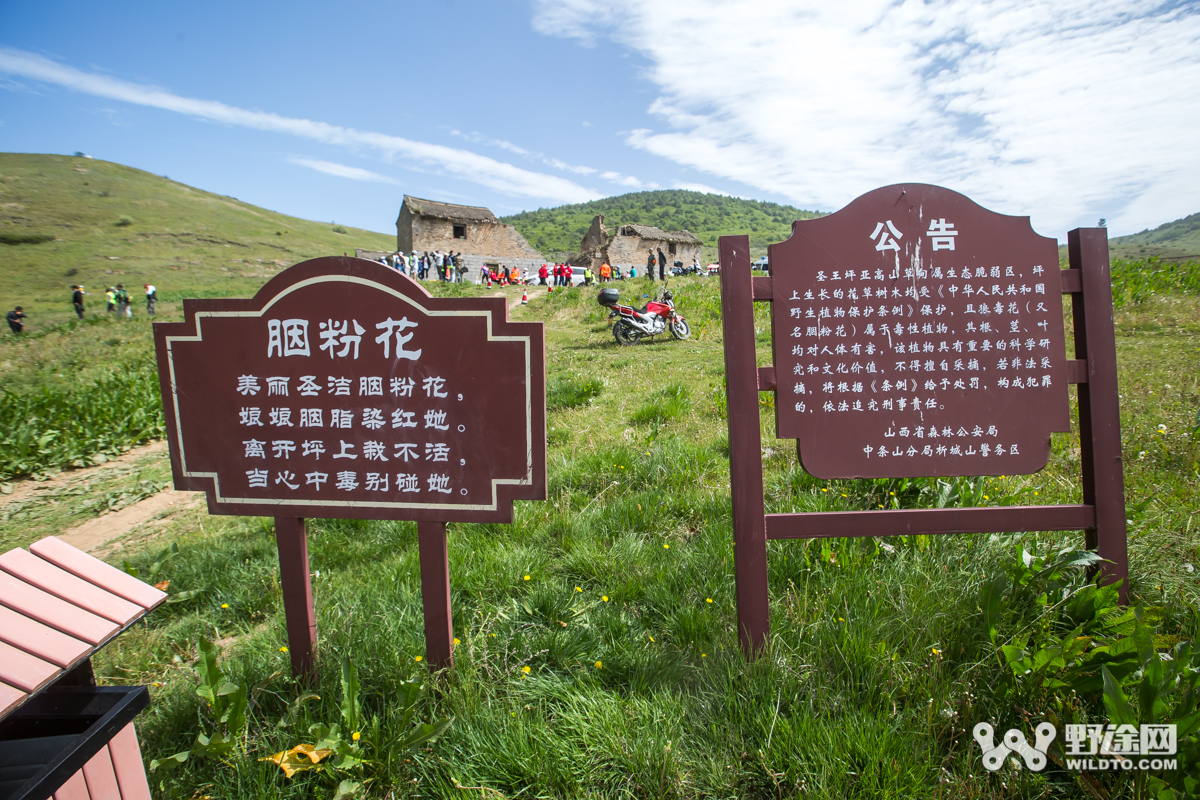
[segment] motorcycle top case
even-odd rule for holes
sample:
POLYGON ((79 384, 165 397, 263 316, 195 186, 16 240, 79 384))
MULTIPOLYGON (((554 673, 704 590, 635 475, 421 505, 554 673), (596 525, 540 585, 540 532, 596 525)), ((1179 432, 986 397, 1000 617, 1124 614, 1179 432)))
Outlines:
POLYGON ((619 292, 617 289, 607 288, 600 291, 597 298, 598 303, 602 306, 611 306, 616 305, 619 301, 619 292))

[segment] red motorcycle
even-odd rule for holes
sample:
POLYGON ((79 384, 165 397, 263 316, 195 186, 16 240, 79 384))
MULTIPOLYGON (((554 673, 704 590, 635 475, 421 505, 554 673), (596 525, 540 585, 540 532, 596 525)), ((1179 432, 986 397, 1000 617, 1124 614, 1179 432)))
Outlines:
POLYGON ((613 326, 613 334, 618 343, 625 346, 637 344, 643 336, 653 336, 669 330, 672 336, 680 341, 690 337, 690 327, 683 317, 676 313, 671 292, 664 290, 660 298, 647 303, 646 307, 640 309, 619 304, 619 290, 607 288, 600 292, 597 299, 600 305, 610 310, 609 319, 615 319, 613 326))

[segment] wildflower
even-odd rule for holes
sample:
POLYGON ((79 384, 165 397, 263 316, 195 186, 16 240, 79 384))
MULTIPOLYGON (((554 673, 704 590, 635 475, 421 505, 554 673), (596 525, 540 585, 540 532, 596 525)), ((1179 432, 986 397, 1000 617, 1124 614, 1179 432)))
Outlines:
POLYGON ((603 665, 602 666, 602 661, 597 660, 594 665, 597 670, 602 669, 603 665))
POLYGON ((581 587, 577 586, 575 587, 575 591, 581 593, 582 591, 581 587))
POLYGON ((522 667, 522 672, 527 675, 531 673, 531 667, 527 665, 522 667))
POLYGON ((609 602, 609 597, 605 595, 602 595, 602 601, 605 602, 609 602))
POLYGON ((895 492, 893 491, 892 491, 888 493, 890 494, 888 495, 895 496, 895 492))
POLYGON ((494 638, 497 635, 494 632, 490 634, 490 637, 494 638))
POLYGON ((287 653, 288 652, 288 648, 286 646, 282 646, 279 648, 279 652, 283 653, 287 653))
POLYGON ((361 733, 358 731, 356 731, 352 733, 352 740, 354 741, 358 741, 361 737, 361 733))
POLYGON ((417 662, 421 662, 423 659, 423 657, 419 655, 417 656, 413 659, 417 662))
POLYGON ((1167 429, 1166 425, 1160 423, 1157 427, 1158 432, 1161 433, 1166 433, 1167 429))
POLYGON ((219 606, 223 609, 227 609, 229 608, 229 604, 228 603, 224 603, 219 606))
POLYGON ((931 652, 936 656, 941 655, 941 651, 935 647, 931 648, 931 652))
POLYGON ((663 548, 665 549, 669 549, 669 543, 664 543, 663 548))
POLYGON ((640 503, 637 506, 639 511, 643 510, 642 509, 642 507, 640 503))
POLYGON ((648 636, 650 642, 655 642, 655 640, 653 636, 648 636))
POLYGON ((705 653, 701 653, 701 657, 704 658, 708 657, 707 656, 707 654, 705 653))
POLYGON ((843 622, 845 621, 844 618, 840 617, 838 619, 839 622, 843 622))
POLYGON ((459 639, 454 637, 453 641, 453 645, 457 646, 461 643, 459 639))
POLYGON ((528 581, 531 579, 530 576, 531 575, 526 574, 523 579, 526 581, 528 581))
POLYGON ((822 488, 821 490, 822 492, 826 492, 829 490, 826 488, 822 488))
POLYGON ((840 495, 844 498, 848 497, 849 496, 844 493, 843 493, 840 495))
POLYGON ((706 598, 706 603, 710 603, 709 604, 713 603, 713 600, 710 598, 706 598))
POLYGON ((988 495, 983 495, 983 499, 985 500, 989 500, 990 499, 988 495))

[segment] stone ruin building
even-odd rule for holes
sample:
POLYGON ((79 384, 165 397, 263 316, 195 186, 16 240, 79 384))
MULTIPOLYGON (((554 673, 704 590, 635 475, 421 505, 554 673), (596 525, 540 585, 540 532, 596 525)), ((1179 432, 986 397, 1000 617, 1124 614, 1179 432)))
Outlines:
POLYGON ((513 226, 503 223, 487 208, 458 205, 421 199, 405 195, 397 221, 397 250, 410 255, 415 250, 422 253, 436 251, 462 253, 465 268, 477 272, 482 265, 518 267, 536 272, 546 260, 513 226))
POLYGON ((596 215, 582 241, 580 263, 596 269, 603 263, 618 265, 627 270, 631 266, 637 266, 640 273, 645 267, 649 249, 662 248, 670 265, 677 261, 690 264, 692 259, 700 257, 703 243, 689 231, 666 231, 653 226, 632 224, 618 226, 610 235, 605 225, 603 215, 596 215))

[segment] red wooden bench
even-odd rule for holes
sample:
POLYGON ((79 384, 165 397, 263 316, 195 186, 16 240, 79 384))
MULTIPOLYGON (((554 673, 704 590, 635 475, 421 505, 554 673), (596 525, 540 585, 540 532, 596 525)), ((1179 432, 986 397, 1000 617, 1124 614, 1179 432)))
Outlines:
POLYGON ((17 548, 0 555, 0 800, 150 800, 150 792, 132 719, 150 701, 146 687, 96 687, 90 660, 93 653, 166 599, 167 594, 51 536, 30 546, 29 551, 17 548))

